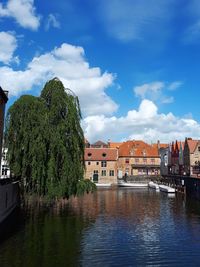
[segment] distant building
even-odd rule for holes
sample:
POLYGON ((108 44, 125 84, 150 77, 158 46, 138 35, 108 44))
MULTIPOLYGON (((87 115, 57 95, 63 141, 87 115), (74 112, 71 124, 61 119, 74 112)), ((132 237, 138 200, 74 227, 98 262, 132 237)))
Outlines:
POLYGON ((90 145, 91 148, 108 148, 108 144, 105 143, 99 140, 99 141, 96 142, 90 145))
POLYGON ((118 151, 117 149, 105 148, 86 148, 85 151, 85 162, 86 168, 85 175, 85 179, 89 179, 94 182, 97 183, 117 183, 117 167, 118 151))
MULTIPOLYGON (((4 120, 5 106, 8 100, 8 93, 7 91, 3 91, 1 87, 0 88, 0 158, 1 160, 2 148, 3 136, 4 124, 4 120)), ((0 163, 1 165, 1 161, 0 159, 0 163)))
POLYGON ((184 155, 183 157, 184 146, 184 142, 180 142, 176 141, 175 143, 173 142, 172 141, 171 152, 171 174, 176 175, 182 175, 184 171, 183 170, 183 161, 184 155))
POLYGON ((198 175, 200 172, 199 173, 200 159, 200 140, 194 140, 191 138, 186 138, 185 141, 184 154, 183 152, 184 158, 184 174, 193 176, 194 175, 198 175))
POLYGON ((123 143, 119 148, 118 170, 123 176, 126 175, 130 176, 145 175, 151 176, 152 175, 159 175, 160 173, 160 156, 158 152, 158 147, 154 145, 150 145, 142 141, 134 140, 132 141, 128 141, 123 143))

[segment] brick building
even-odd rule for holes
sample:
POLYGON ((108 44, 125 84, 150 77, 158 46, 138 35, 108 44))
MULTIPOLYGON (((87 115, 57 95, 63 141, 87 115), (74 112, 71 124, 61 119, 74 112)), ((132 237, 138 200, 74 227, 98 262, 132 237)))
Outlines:
POLYGON ((85 163, 86 167, 85 176, 86 179, 89 179, 97 183, 113 183, 111 184, 117 183, 117 168, 118 150, 114 148, 95 148, 89 147, 91 148, 85 148, 85 163))
POLYGON ((151 176, 152 175, 159 175, 160 173, 160 156, 158 150, 158 146, 156 145, 150 145, 142 141, 134 140, 132 141, 128 141, 123 143, 119 148, 119 153, 118 151, 119 156, 118 163, 118 171, 122 173, 122 176, 126 175, 125 174, 130 176, 145 175, 151 176))

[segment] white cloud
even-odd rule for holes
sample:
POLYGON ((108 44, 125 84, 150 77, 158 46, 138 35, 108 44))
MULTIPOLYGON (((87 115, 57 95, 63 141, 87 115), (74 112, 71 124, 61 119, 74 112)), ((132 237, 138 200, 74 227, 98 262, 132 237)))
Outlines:
POLYGON ((172 82, 171 85, 170 83, 167 89, 172 91, 175 90, 180 87, 183 83, 184 82, 178 81, 174 81, 176 82, 172 82))
POLYGON ((142 98, 146 98, 147 94, 153 95, 157 95, 164 87, 166 85, 162 82, 156 81, 155 82, 149 83, 144 84, 140 86, 136 86, 134 89, 135 94, 136 96, 140 96, 142 98))
POLYGON ((154 82, 142 84, 142 85, 134 87, 133 90, 135 94, 137 97, 141 97, 141 99, 145 99, 146 98, 155 101, 159 101, 160 103, 167 104, 172 103, 174 100, 173 96, 167 96, 167 91, 173 91, 175 90, 182 85, 182 82, 180 81, 175 81, 171 83, 167 83, 162 81, 154 81, 154 82))
POLYGON ((37 30, 40 24, 40 18, 35 13, 34 0, 8 0, 8 3, 5 5, 4 6, 1 2, 0 5, 0 17, 11 17, 15 19, 19 25, 25 28, 28 28, 33 30, 37 30))
POLYGON ((124 1, 118 0, 101 0, 97 5, 99 8, 100 17, 104 25, 106 30, 114 37, 122 41, 140 40, 145 39, 151 36, 151 40, 167 33, 166 26, 172 16, 173 12, 174 1, 168 0, 160 0, 155 2, 154 0, 122 0, 124 1))
POLYGON ((191 136, 194 138, 200 138, 200 124, 194 120, 190 118, 181 118, 177 117, 171 113, 165 114, 159 113, 156 105, 151 101, 144 99, 139 106, 138 110, 130 110, 125 117, 106 117, 105 115, 89 116, 84 119, 82 125, 84 129, 86 138, 91 142, 93 142, 100 139, 105 141, 109 139, 116 141, 122 140, 137 139, 144 140, 148 142, 155 142, 159 139, 163 142, 170 142, 177 139, 180 140, 184 140, 186 137, 191 136))
POLYGON ((170 97, 165 97, 162 99, 162 103, 165 104, 169 104, 174 102, 174 97, 172 96, 170 97))
POLYGON ((22 92, 32 89, 34 86, 38 85, 42 86, 48 79, 55 77, 59 77, 64 84, 66 88, 73 90, 80 100, 82 110, 85 115, 98 114, 112 114, 118 107, 116 103, 106 94, 105 89, 112 85, 114 78, 115 78, 113 74, 105 72, 102 74, 100 68, 96 67, 90 67, 84 56, 84 50, 83 48, 64 43, 59 47, 49 52, 36 57, 30 62, 25 70, 16 71, 9 67, 0 67, 0 79, 2 88, 9 90, 10 95, 17 95, 22 92))
POLYGON ((60 23, 56 17, 55 15, 51 14, 49 14, 46 22, 45 29, 47 31, 48 31, 50 27, 56 28, 60 28, 60 23))
POLYGON ((8 64, 12 61, 14 61, 18 58, 13 58, 14 51, 16 50, 17 46, 17 42, 16 38, 14 34, 10 32, 6 32, 2 31, 1 33, 0 31, 0 61, 6 64, 8 64))

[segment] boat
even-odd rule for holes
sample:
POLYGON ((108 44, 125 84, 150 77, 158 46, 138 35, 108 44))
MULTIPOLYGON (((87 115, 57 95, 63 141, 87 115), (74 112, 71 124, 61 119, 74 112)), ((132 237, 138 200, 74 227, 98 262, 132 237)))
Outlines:
POLYGON ((159 191, 159 185, 158 184, 153 182, 154 181, 150 181, 148 184, 149 188, 156 189, 154 190, 159 191))
POLYGON ((19 183, 10 181, 10 179, 0 179, 0 223, 1 223, 6 219, 9 217, 9 216, 15 209, 19 204, 19 183))
POLYGON ((111 183, 95 183, 97 187, 111 187, 111 183))
POLYGON ((132 182, 118 181, 118 186, 122 187, 126 187, 139 188, 144 188, 148 187, 148 183, 142 182, 132 182))
POLYGON ((173 188, 165 185, 159 185, 159 187, 160 191, 168 193, 174 193, 177 191, 173 188))

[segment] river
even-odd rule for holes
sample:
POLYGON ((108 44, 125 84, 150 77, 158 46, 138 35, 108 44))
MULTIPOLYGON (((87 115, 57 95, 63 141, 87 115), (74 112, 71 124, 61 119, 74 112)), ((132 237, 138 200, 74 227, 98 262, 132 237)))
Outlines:
POLYGON ((7 222, 6 233, 1 234, 0 245, 0 267, 36 267, 102 266, 199 266, 200 262, 200 202, 184 198, 182 195, 168 196, 167 194, 146 189, 122 189, 100 189, 93 194, 87 194, 82 197, 71 199, 67 201, 60 202, 49 208, 34 202, 28 204, 13 217, 11 222, 7 222))

